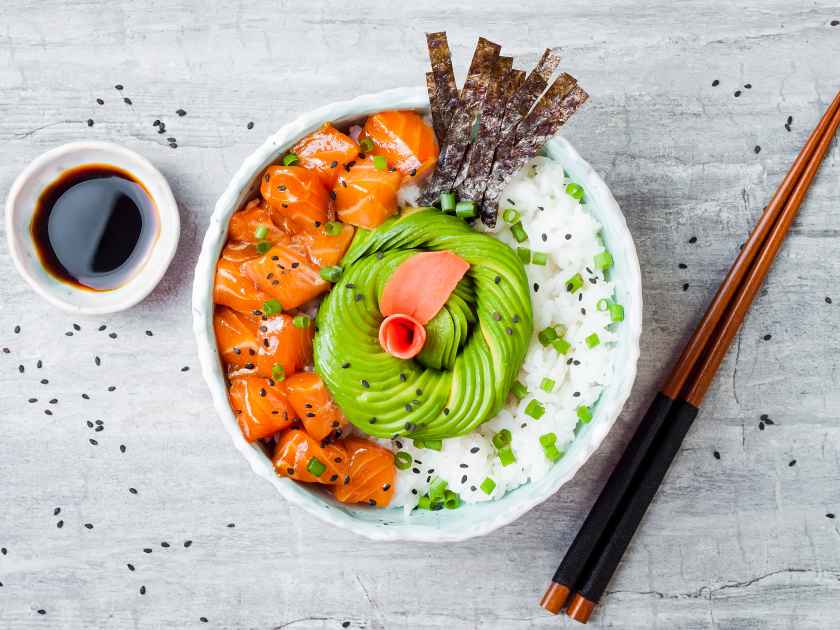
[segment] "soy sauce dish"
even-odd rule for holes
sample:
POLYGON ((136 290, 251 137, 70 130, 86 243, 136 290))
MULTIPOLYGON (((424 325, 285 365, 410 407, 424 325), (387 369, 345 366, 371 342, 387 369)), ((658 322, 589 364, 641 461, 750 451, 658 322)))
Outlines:
POLYGON ((104 314, 126 309, 142 300, 154 289, 171 262, 179 241, 180 223, 176 202, 164 177, 147 159, 116 144, 83 142, 63 145, 38 157, 16 179, 8 195, 6 207, 6 228, 10 251, 17 270, 36 292, 53 304, 69 312, 81 314, 104 314))

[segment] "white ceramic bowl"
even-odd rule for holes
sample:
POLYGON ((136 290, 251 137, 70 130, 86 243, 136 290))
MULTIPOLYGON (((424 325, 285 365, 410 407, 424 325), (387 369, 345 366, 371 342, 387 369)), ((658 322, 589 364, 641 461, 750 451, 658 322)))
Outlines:
POLYGON ((101 142, 76 142, 63 145, 44 153, 28 165, 15 180, 8 195, 6 206, 6 230, 10 251, 17 270, 35 291, 51 303, 68 312, 89 315, 115 312, 131 307, 147 296, 160 281, 174 256, 180 236, 180 220, 176 202, 165 178, 150 162, 138 154, 116 144, 101 142), (39 195, 66 170, 86 164, 105 164, 115 166, 130 173, 143 184, 155 203, 159 217, 159 232, 145 259, 127 282, 113 291, 87 291, 58 280, 47 272, 40 261, 30 234, 30 225, 39 195))
POLYGON ((642 316, 641 274, 634 244, 618 205, 604 182, 565 139, 556 136, 546 147, 547 154, 561 163, 573 179, 587 190, 587 207, 603 224, 603 236, 615 260, 614 276, 619 301, 625 306, 625 320, 618 330, 620 336, 615 353, 615 376, 606 388, 590 423, 584 426, 564 456, 541 481, 523 485, 497 501, 469 504, 452 511, 417 511, 405 519, 401 508, 379 509, 341 505, 319 490, 275 475, 271 461, 259 447, 247 443, 242 436, 229 405, 222 368, 216 346, 212 323, 213 306, 212 293, 216 261, 225 242, 229 218, 254 192, 261 172, 299 139, 327 121, 340 124, 386 109, 428 109, 428 100, 424 88, 402 88, 364 96, 317 109, 298 118, 275 133, 244 162, 218 201, 205 237, 194 280, 193 303, 194 327, 203 374, 209 386, 215 406, 235 445, 258 475, 271 482, 285 499, 327 522, 375 540, 397 540, 431 542, 459 541, 488 533, 511 522, 552 495, 571 478, 600 444, 618 417, 635 381, 642 316))

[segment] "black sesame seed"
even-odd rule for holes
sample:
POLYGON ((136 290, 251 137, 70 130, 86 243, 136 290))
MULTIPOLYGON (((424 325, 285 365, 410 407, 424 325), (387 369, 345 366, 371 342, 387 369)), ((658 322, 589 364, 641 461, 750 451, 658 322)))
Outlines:
POLYGON ((757 154, 760 153, 761 149, 762 148, 758 145, 757 144, 754 148, 754 152, 757 154))
POLYGON ((720 460, 721 458, 721 457, 720 453, 716 450, 712 452, 715 459, 720 460))
POLYGON ((826 516, 826 518, 833 519, 835 518, 835 514, 833 513, 828 513, 824 516, 826 516))
POLYGON ((94 526, 92 523, 86 523, 84 526, 86 529, 91 530, 95 527, 94 526))
POLYGON ((535 282, 533 285, 533 289, 535 293, 538 292, 540 287, 538 283, 535 282))
POLYGON ((145 333, 147 336, 151 337, 153 336, 153 332, 150 330, 146 330, 145 333))
POLYGON ((38 609, 37 612, 40 615, 44 615, 46 614, 46 610, 44 609, 38 609))
POLYGON ((145 595, 146 591, 146 587, 143 585, 140 586, 139 592, 141 595, 145 595))
POLYGON ((185 548, 189 548, 192 544, 192 542, 191 540, 188 540, 184 541, 183 545, 185 548))
POLYGON ((99 356, 95 356, 94 361, 95 365, 100 366, 101 364, 101 360, 99 356))
POLYGON ((60 507, 56 507, 55 509, 54 507, 54 513, 53 511, 54 516, 60 515, 61 509, 60 507))
POLYGON ((203 623, 207 623, 208 622, 208 618, 203 616, 198 619, 203 623))
POLYGON ((117 84, 114 86, 116 90, 121 91, 125 88, 124 87, 122 84, 117 84))
POLYGON ((449 415, 450 411, 451 410, 447 407, 446 406, 443 410, 443 414, 445 415, 449 415))
POLYGON ((461 482, 462 484, 466 483, 467 479, 467 475, 463 475, 461 478, 461 482))
POLYGON ((96 100, 97 104, 102 105, 104 105, 104 100, 100 98, 97 98, 96 100))
POLYGON ((688 241, 691 245, 692 244, 696 243, 698 239, 697 238, 696 236, 692 236, 688 241))
POLYGON ((180 117, 186 116, 187 112, 186 111, 182 109, 178 109, 175 113, 180 117))
POLYGON ((497 275, 494 279, 494 283, 498 285, 501 281, 501 277, 497 275))
POLYGON ((572 234, 568 233, 564 236, 565 240, 571 240, 572 236, 572 234))
POLYGON ((406 382, 407 378, 407 377, 404 373, 400 373, 399 378, 401 382, 406 382))
POLYGON ((689 283, 684 283, 682 287, 683 292, 684 291, 687 291, 690 285, 689 283))
MULTIPOLYGON (((186 372, 190 370, 189 366, 184 366, 181 368, 181 372, 186 372)), ((266 341, 268 341, 267 339, 266 341)))
POLYGON ((678 266, 678 268, 683 269, 687 269, 687 265, 684 263, 679 263, 678 266))
POLYGON ((713 80, 712 85, 713 87, 717 87, 719 84, 720 83, 718 79, 714 79, 716 80, 713 80))
POLYGON ((361 385, 365 388, 369 388, 370 387, 370 383, 366 379, 362 379, 361 381, 361 385))
POLYGON ((741 93, 741 91, 740 90, 736 90, 734 93, 734 97, 740 97, 741 93))
POLYGON ((832 304, 832 299, 830 297, 826 296, 825 299, 826 304, 832 304))
POLYGON ((109 334, 109 337, 112 339, 116 339, 118 335, 114 332, 113 332, 109 334))
POLYGON ((254 128, 254 123, 253 121, 249 121, 246 126, 246 128, 250 130, 254 128))
POLYGON ((126 452, 126 446, 121 444, 119 448, 122 454, 126 452))
POLYGON ((127 97, 123 98, 124 103, 128 105, 132 105, 133 104, 131 99, 127 97))
POLYGON ((159 544, 164 548, 169 548, 170 546, 169 542, 163 541, 159 544))
POLYGON ((98 441, 92 438, 90 438, 89 441, 90 444, 95 446, 98 445, 98 441))
POLYGON ((83 399, 88 400, 90 399, 89 395, 85 393, 84 392, 81 396, 83 399))
POLYGON ((129 570, 133 572, 135 569, 134 565, 130 563, 126 563, 128 564, 126 565, 129 570))
POLYGON ((764 431, 765 429, 765 423, 760 421, 758 427, 760 431, 764 431))
POLYGON ((59 520, 56 524, 56 527, 60 529, 63 528, 64 522, 63 520, 59 520))
POLYGON ((128 489, 130 493, 135 495, 138 494, 138 490, 132 487, 128 489))
POLYGON ((87 119, 86 123, 88 127, 90 127, 94 126, 94 122, 93 119, 87 119))
POLYGON ((763 336, 763 340, 768 341, 772 338, 772 335, 770 334, 766 334, 763 336))
POLYGON ((28 401, 30 403, 35 403, 39 400, 36 398, 29 398, 28 401))
POLYGON ((749 83, 745 83, 747 84, 744 84, 744 88, 747 89, 751 89, 752 87, 753 86, 749 83))
POLYGON ((480 449, 479 447, 475 446, 470 449, 470 453, 474 454, 478 453, 480 449))
POLYGON ((18 369, 20 373, 24 373, 25 372, 25 368, 21 363, 18 367, 18 369))

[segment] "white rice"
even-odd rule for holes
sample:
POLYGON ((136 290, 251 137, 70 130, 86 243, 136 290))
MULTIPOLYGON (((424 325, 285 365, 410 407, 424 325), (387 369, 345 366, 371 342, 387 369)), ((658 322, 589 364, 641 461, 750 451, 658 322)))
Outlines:
POLYGON ((495 236, 512 247, 523 246, 548 254, 547 266, 526 265, 531 291, 534 319, 534 334, 518 380, 529 390, 522 402, 511 396, 507 406, 495 417, 465 436, 444 440, 442 451, 415 448, 410 439, 380 441, 391 449, 407 451, 415 460, 410 469, 398 472, 392 506, 403 506, 407 515, 416 505, 420 497, 427 492, 430 481, 439 478, 446 481, 449 489, 459 494, 463 502, 477 502, 497 499, 520 485, 543 478, 554 464, 545 456, 539 437, 551 431, 557 435, 556 447, 562 452, 574 439, 580 405, 595 406, 612 372, 611 351, 617 336, 606 327, 611 323, 609 311, 598 311, 599 300, 613 298, 614 287, 593 264, 593 257, 605 249, 599 235, 601 226, 583 205, 566 193, 567 180, 561 164, 539 156, 521 170, 503 193, 500 208, 516 208, 529 238, 527 243, 517 244, 500 215, 495 236), (536 336, 547 326, 563 324, 567 330, 565 337, 573 348, 563 356, 552 347, 544 348, 536 336), (510 429, 516 462, 503 467, 492 442, 493 435, 501 429, 510 429), (546 412, 538 421, 523 412, 528 403, 535 398, 543 404, 546 412), (584 288, 571 294, 566 288, 566 281, 579 272, 584 279, 584 288), (489 496, 479 487, 487 477, 495 482, 495 488, 489 496), (546 376, 557 383, 551 394, 544 391, 540 385, 546 376), (596 332, 601 344, 589 349, 584 339, 596 332))

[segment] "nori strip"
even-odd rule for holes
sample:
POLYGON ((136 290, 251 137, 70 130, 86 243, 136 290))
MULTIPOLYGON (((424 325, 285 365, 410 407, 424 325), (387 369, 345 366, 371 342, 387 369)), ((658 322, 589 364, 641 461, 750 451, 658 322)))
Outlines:
POLYGON ((448 125, 445 139, 441 145, 436 169, 427 181, 419 200, 422 205, 432 205, 443 191, 452 190, 471 140, 472 125, 480 107, 499 54, 500 46, 482 37, 478 41, 475 51, 459 102, 448 125))
POLYGON ((560 62, 560 57, 554 53, 550 49, 546 49, 537 64, 527 76, 519 90, 511 96, 510 102, 502 129, 502 138, 507 138, 512 131, 527 114, 548 85, 548 81, 560 62))
POLYGON ((574 80, 566 74, 557 79, 558 89, 553 91, 556 100, 547 103, 540 108, 544 113, 528 127, 527 134, 520 137, 507 154, 497 156, 485 194, 483 202, 489 212, 493 213, 498 212, 498 199, 507 183, 516 172, 538 153, 547 140, 553 136, 557 131, 583 104, 588 98, 587 93, 573 83, 574 87, 561 97, 561 87, 569 85, 569 79, 574 80))
POLYGON ((438 118, 442 121, 441 132, 438 136, 438 142, 442 145, 445 139, 445 131, 457 106, 459 98, 459 92, 456 84, 447 37, 445 32, 426 33, 430 60, 436 87, 436 99, 440 107, 438 118))
POLYGON ((477 136, 469 150, 462 169, 463 179, 457 184, 456 188, 459 199, 468 199, 480 202, 491 170, 501 124, 507 102, 507 89, 513 61, 511 57, 499 57, 490 79, 481 111, 477 136))
POLYGON ((434 131, 439 143, 445 138, 446 126, 444 118, 445 105, 442 101, 441 95, 437 88, 433 73, 429 72, 426 75, 426 82, 434 131))
POLYGON ((556 118, 566 96, 576 86, 577 80, 567 73, 562 73, 554 82, 524 119, 520 123, 515 129, 516 145, 524 138, 540 133, 536 129, 556 118))

